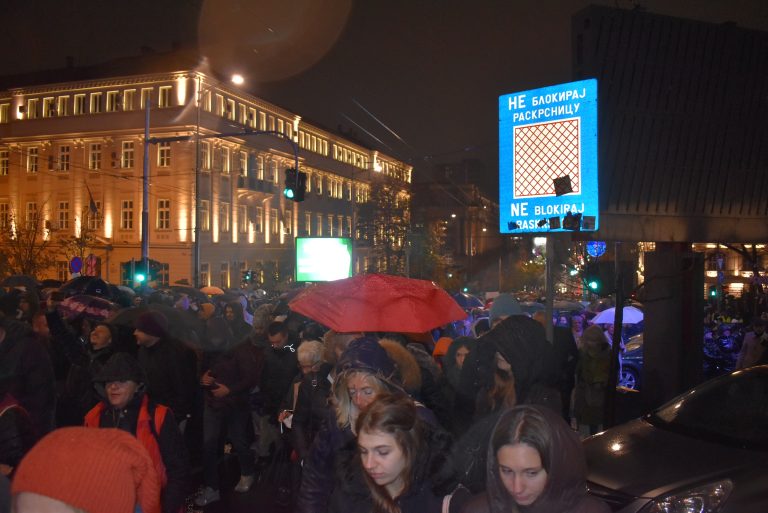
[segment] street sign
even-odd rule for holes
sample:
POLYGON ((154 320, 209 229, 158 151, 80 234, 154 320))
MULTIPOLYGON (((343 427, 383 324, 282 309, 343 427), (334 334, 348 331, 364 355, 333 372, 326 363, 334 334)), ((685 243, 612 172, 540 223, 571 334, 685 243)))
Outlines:
POLYGON ((83 262, 81 258, 76 256, 70 260, 70 265, 69 265, 71 273, 75 274, 80 272, 81 271, 83 266, 83 262))
POLYGON ((597 91, 597 79, 585 80, 499 96, 499 139, 500 233, 542 232, 560 232, 574 230, 573 219, 577 220, 576 230, 596 231, 598 226, 597 91), (567 216, 570 223, 561 222, 567 216))

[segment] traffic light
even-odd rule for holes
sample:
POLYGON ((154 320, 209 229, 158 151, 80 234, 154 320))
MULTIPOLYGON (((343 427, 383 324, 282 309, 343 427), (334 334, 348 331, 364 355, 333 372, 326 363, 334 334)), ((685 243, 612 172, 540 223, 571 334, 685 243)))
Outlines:
POLYGON ((297 202, 303 201, 306 189, 306 174, 294 168, 287 168, 285 171, 285 178, 283 195, 288 199, 297 202))
POLYGON ((245 283, 251 283, 253 278, 253 274, 252 270, 249 269, 242 272, 242 282, 245 283))
POLYGON ((708 298, 713 300, 717 298, 718 294, 717 285, 709 285, 708 290, 708 298))
POLYGON ((608 261, 590 261, 584 266, 583 281, 586 288, 592 293, 598 295, 607 295, 613 292, 614 272, 614 262, 608 261))

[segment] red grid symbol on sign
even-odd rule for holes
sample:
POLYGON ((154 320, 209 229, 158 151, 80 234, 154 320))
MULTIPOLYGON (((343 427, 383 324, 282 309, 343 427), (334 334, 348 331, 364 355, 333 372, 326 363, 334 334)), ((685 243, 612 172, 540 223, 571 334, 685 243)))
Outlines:
POLYGON ((514 146, 515 150, 514 167, 515 171, 514 194, 515 198, 526 197, 551 196, 555 194, 553 179, 569 175, 574 193, 580 193, 580 161, 579 146, 580 118, 516 127, 514 133, 514 146))

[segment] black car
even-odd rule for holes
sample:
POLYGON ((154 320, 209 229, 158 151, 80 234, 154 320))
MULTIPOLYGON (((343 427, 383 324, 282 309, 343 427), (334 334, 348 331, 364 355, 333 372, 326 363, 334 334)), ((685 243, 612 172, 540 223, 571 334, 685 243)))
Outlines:
POLYGON ((768 511, 768 366, 757 366, 718 377, 701 384, 645 416, 586 439, 584 443, 588 467, 589 492, 604 499, 615 512, 626 513, 755 513, 768 511))
POLYGON ((618 381, 618 385, 635 390, 640 390, 643 364, 643 334, 640 333, 629 338, 625 345, 625 347, 620 356, 620 368, 618 381))

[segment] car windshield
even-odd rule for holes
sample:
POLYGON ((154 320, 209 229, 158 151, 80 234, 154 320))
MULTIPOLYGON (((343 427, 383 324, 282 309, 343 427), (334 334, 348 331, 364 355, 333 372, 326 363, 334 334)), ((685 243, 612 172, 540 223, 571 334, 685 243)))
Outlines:
POLYGON ((658 427, 709 440, 750 449, 768 449, 768 365, 736 372, 707 382, 678 397, 658 409, 646 419, 658 427))

